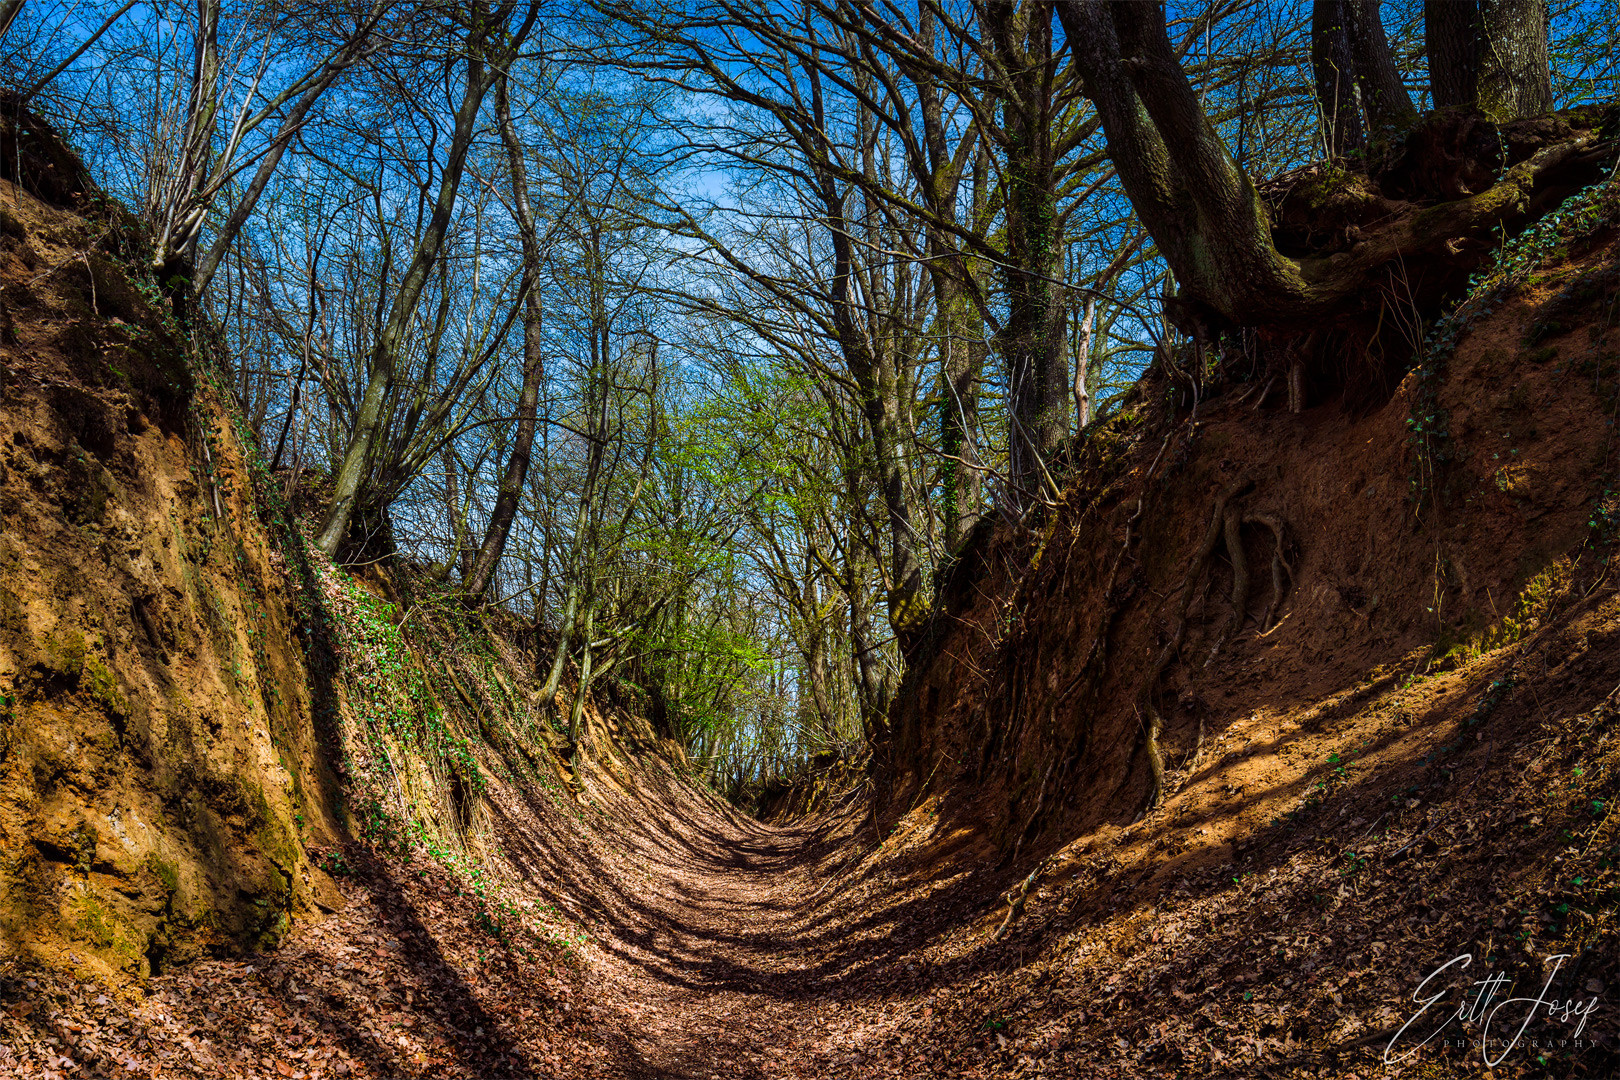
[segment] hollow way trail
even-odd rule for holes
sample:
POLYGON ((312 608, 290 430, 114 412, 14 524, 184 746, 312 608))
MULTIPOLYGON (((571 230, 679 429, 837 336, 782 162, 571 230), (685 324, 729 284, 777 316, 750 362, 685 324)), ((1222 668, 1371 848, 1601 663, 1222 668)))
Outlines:
MULTIPOLYGON (((594 922, 592 956, 622 1073, 628 1077, 697 1080, 725 1078, 933 1076, 928 1049, 905 1039, 906 1020, 925 1015, 927 993, 942 972, 929 970, 913 948, 935 934, 924 926, 946 914, 935 898, 917 895, 886 904, 853 903, 852 885, 863 876, 853 865, 871 845, 860 843, 858 816, 851 810, 780 828, 759 824, 713 804, 676 797, 621 825, 624 846, 607 857, 621 889, 594 922)), ((861 894, 897 900, 896 882, 870 882, 861 894)))

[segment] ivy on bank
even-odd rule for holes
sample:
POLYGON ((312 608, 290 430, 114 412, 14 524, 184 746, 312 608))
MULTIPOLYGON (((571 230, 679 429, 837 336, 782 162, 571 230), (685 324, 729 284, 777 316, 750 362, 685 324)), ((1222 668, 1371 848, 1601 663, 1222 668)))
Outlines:
POLYGON ((1408 442, 1413 451, 1408 495, 1417 515, 1432 501, 1440 471, 1452 458, 1448 418, 1439 401, 1439 389, 1444 380, 1447 363, 1464 335, 1525 285, 1535 270, 1568 254, 1572 246, 1620 220, 1620 182, 1608 178, 1571 195, 1560 206, 1500 244, 1490 262, 1470 278, 1468 292, 1460 303, 1436 321, 1425 337, 1417 359, 1418 381, 1407 420, 1408 442))

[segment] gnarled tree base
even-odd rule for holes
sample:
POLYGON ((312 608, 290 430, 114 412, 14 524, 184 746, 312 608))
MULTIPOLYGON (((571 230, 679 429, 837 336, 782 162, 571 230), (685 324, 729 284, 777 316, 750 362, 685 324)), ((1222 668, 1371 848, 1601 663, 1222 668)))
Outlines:
MULTIPOLYGON (((1361 172, 1340 161, 1318 162, 1261 184, 1257 193, 1271 215, 1271 242, 1282 261, 1286 287, 1258 291, 1252 283, 1209 274, 1186 284, 1166 312, 1192 342, 1191 355, 1173 359, 1171 377, 1203 383, 1214 377, 1258 379, 1288 389, 1289 407, 1296 410, 1341 394, 1354 406, 1372 406, 1387 398, 1420 349, 1423 324, 1465 292, 1470 277, 1501 242, 1588 185, 1602 180, 1620 148, 1620 107, 1576 109, 1499 126, 1463 110, 1443 110, 1429 116, 1400 144, 1361 172), (1190 371, 1206 355, 1216 372, 1199 378, 1190 371)), ((1223 250, 1222 238, 1211 237, 1212 250, 1223 250)))

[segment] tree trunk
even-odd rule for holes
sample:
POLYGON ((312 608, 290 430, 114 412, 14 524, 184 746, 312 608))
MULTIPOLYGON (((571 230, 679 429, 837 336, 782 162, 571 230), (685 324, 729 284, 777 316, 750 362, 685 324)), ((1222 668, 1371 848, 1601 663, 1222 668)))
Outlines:
POLYGON ((1417 112, 1405 88, 1382 26, 1378 0, 1344 0, 1349 22, 1349 38, 1366 124, 1375 139, 1388 140, 1403 134, 1417 122, 1417 112))
POLYGON ((977 521, 982 498, 982 476, 978 466, 977 439, 980 383, 987 351, 983 343, 982 320, 937 258, 932 266, 941 355, 941 390, 939 408, 940 447, 948 457, 940 465, 943 494, 944 543, 947 551, 956 552, 977 521))
POLYGON ((1308 308, 1314 295, 1296 264, 1279 253, 1271 241, 1269 215, 1247 174, 1237 165, 1204 114, 1168 40, 1162 7, 1156 4, 1106 4, 1100 0, 1067 0, 1058 11, 1087 91, 1102 121, 1109 153, 1138 216, 1171 267, 1184 295, 1225 319, 1243 325, 1275 321, 1279 314, 1308 308))
POLYGON ((1348 0, 1315 0, 1312 7, 1311 54, 1316 98, 1320 112, 1324 146, 1328 157, 1339 157, 1365 148, 1366 139, 1357 98, 1358 80, 1351 46, 1349 6, 1348 0))
POLYGON ((596 494, 602 468, 606 435, 606 378, 594 364, 586 389, 591 398, 587 403, 591 418, 587 434, 589 445, 585 473, 576 514, 569 555, 562 574, 568 590, 564 613, 550 671, 540 697, 548 706, 554 701, 583 611, 587 627, 583 640, 589 643, 591 620, 588 598, 585 594, 585 581, 592 568, 593 541, 596 518, 596 494))
POLYGON ((874 744, 882 737, 887 719, 892 687, 879 642, 875 640, 871 623, 872 602, 868 592, 859 579, 860 569, 852 566, 847 569, 852 585, 850 596, 850 641, 856 664, 856 689, 861 711, 863 735, 868 745, 874 744))
POLYGON ((0 0, 0 41, 4 38, 22 9, 24 0, 0 0))
POLYGON ((1457 106, 1477 111, 1496 123, 1539 115, 1552 109, 1548 41, 1549 13, 1546 0, 1426 0, 1424 7, 1425 36, 1429 61, 1431 92, 1436 107, 1457 106))
POLYGON ((538 284, 542 256, 530 200, 526 162, 512 122, 505 76, 496 87, 496 102, 502 139, 512 174, 514 212, 518 223, 525 264, 524 364, 513 447, 504 470, 484 538, 465 583, 467 599, 475 604, 483 600, 505 547, 529 471, 537 418, 539 389, 544 375, 543 311, 538 284))
MULTIPOLYGON (((834 336, 857 388, 860 408, 868 426, 872 458, 888 518, 889 575, 888 602, 889 620, 904 653, 914 642, 930 610, 922 589, 922 567, 916 521, 906 488, 905 454, 906 417, 902 412, 900 373, 891 343, 881 334, 868 336, 862 301, 856 293, 857 260, 845 195, 830 168, 819 163, 814 166, 820 200, 833 257, 830 302, 834 336)), ((807 72, 819 138, 826 130, 821 97, 820 73, 812 68, 807 72)), ((874 215, 868 214, 863 224, 869 224, 874 215)))
MULTIPOLYGON (((558 636, 547 677, 539 696, 541 703, 548 708, 552 705, 559 688, 571 647, 580 600, 580 583, 578 574, 568 574, 568 596, 565 602, 563 618, 558 630, 558 636)), ((537 630, 540 624, 540 616, 537 610, 536 620, 537 630)))
POLYGON ((1470 265, 1457 259, 1462 242, 1488 237, 1494 228, 1514 229, 1537 209, 1536 198, 1551 182, 1592 182, 1599 157, 1588 134, 1545 146, 1477 194, 1413 212, 1391 200, 1387 219, 1364 231, 1346 248, 1296 260, 1280 254, 1272 238, 1269 211, 1245 173, 1238 169, 1202 109, 1171 48, 1161 5, 1068 0, 1058 9, 1079 70, 1102 121, 1110 156, 1136 212, 1172 269, 1179 284, 1178 327, 1199 337, 1223 326, 1269 327, 1273 332, 1299 333, 1376 295, 1372 276, 1396 260, 1427 259, 1467 274, 1470 265))
POLYGON ((478 55, 488 24, 481 24, 469 42, 464 95, 458 110, 434 209, 371 352, 368 381, 342 461, 336 475, 332 496, 315 539, 316 547, 334 559, 348 533, 350 520, 361 497, 374 463, 372 459, 381 431, 386 397, 392 387, 399 353, 447 233, 481 105, 492 79, 478 55))
POLYGON ((582 785, 580 731, 589 689, 593 676, 594 649, 592 639, 594 624, 591 607, 587 604, 583 626, 579 681, 571 704, 567 735, 569 744, 571 769, 576 783, 582 785))
POLYGON ((467 545, 467 523, 466 508, 460 490, 458 460, 451 442, 447 441, 441 449, 442 466, 445 474, 445 487, 444 492, 446 516, 451 524, 451 538, 439 579, 446 582, 451 580, 452 569, 465 581, 470 562, 467 545))
POLYGON ((1479 14, 1477 0, 1427 0, 1424 4, 1424 37, 1428 63, 1431 98, 1435 108, 1461 107, 1471 108, 1476 100, 1477 80, 1477 60, 1476 43, 1479 37, 1479 14))
MULTIPOLYGON (((192 287, 194 294, 200 295, 206 290, 221 262, 245 223, 255 209, 286 151, 303 128, 307 116, 319 99, 347 69, 367 54, 373 30, 387 7, 383 2, 375 2, 365 19, 336 55, 329 59, 322 71, 287 113, 241 198, 222 224, 216 237, 197 267, 192 287)), ((207 210, 206 205, 199 209, 194 228, 195 234, 200 237, 207 210)))
MULTIPOLYGON (((974 302, 972 272, 957 240, 944 230, 931 224, 927 230, 928 269, 933 290, 941 373, 939 416, 940 447, 947 456, 940 466, 944 544, 948 553, 957 551, 978 518, 982 497, 982 476, 978 456, 979 391, 988 350, 985 345, 983 319, 974 302)), ((956 222, 964 172, 971 155, 974 171, 972 222, 978 228, 984 214, 988 148, 975 132, 962 136, 954 150, 941 96, 935 82, 922 72, 908 72, 915 86, 922 129, 922 154, 907 154, 916 181, 928 197, 928 206, 942 219, 956 222)), ((923 54, 935 56, 938 21, 930 4, 918 3, 918 38, 923 54)))
POLYGON ((1488 117, 1498 122, 1541 115, 1552 109, 1552 99, 1548 34, 1550 18, 1547 0, 1481 0, 1485 41, 1480 46, 1481 60, 1478 73, 1477 107, 1488 117))
POLYGON ((1007 262, 1002 268, 1007 297, 1007 316, 997 340, 1007 377, 1009 400, 1009 470, 1013 483, 1028 493, 1040 490, 1046 465, 1068 432, 1070 392, 1063 294, 1055 285, 1062 265, 1063 228, 1056 208, 1053 93, 1055 59, 1049 9, 1044 5, 988 4, 983 11, 987 34, 1004 71, 996 87, 1002 98, 1005 162, 1005 201, 1007 262))
POLYGON ((811 706, 816 716, 818 729, 825 749, 837 741, 835 717, 828 685, 827 656, 825 632, 819 624, 810 629, 811 638, 805 654, 807 679, 810 691, 811 706))
POLYGON ((219 73, 218 36, 220 13, 219 0, 197 0, 192 74, 178 163, 155 195, 156 201, 151 218, 161 224, 152 259, 152 268, 162 286, 178 296, 189 290, 189 283, 178 282, 175 278, 188 278, 194 263, 198 231, 189 227, 187 210, 194 204, 208 176, 213 150, 215 120, 219 107, 219 73))
POLYGON ((1088 383, 1089 365, 1096 310, 1096 296, 1088 296, 1079 329, 1077 346, 1073 362, 1074 380, 1075 422, 1077 431, 1084 429, 1091 419, 1091 395, 1088 383))
POLYGON ((908 651, 928 614, 928 601, 922 591, 922 568, 917 549, 916 527, 905 488, 906 480, 896 374, 891 359, 874 355, 864 342, 846 342, 844 351, 848 365, 860 391, 862 411, 867 422, 872 451, 889 525, 889 569, 888 610, 889 622, 901 644, 902 651, 908 651))

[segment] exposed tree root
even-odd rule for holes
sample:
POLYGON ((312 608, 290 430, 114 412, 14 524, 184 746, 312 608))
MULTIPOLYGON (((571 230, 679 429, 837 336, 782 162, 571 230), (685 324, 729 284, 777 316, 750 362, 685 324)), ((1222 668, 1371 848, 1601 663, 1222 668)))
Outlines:
POLYGON ((1241 631, 1246 615, 1250 589, 1247 555, 1241 537, 1241 525, 1260 525, 1272 532, 1271 594, 1259 621, 1262 635, 1270 630, 1288 588, 1293 584, 1293 569, 1287 557, 1286 529, 1280 518, 1270 514, 1245 515, 1235 508, 1227 508, 1223 531, 1227 553, 1233 565, 1233 580, 1230 617, 1212 647, 1204 666, 1210 666, 1225 643, 1241 631))
POLYGON ((1260 619, 1261 634, 1271 630, 1273 617, 1277 614, 1286 590, 1292 586, 1294 574, 1286 553, 1286 535, 1283 523, 1279 518, 1268 514, 1249 515, 1244 519, 1245 523, 1261 525, 1270 530, 1274 539, 1273 556, 1271 565, 1272 595, 1260 619))
MULTIPOLYGON (((1288 554, 1287 530, 1281 519, 1271 514, 1246 514, 1234 501, 1251 485, 1242 482, 1225 490, 1215 499, 1208 526, 1181 583, 1169 636, 1143 681, 1139 697, 1140 714, 1146 716, 1142 739, 1153 779, 1143 815, 1159 807, 1164 795, 1165 769, 1161 741, 1165 724, 1154 697, 1161 678, 1183 645, 1191 611, 1199 595, 1206 596, 1213 582, 1208 569, 1217 546, 1223 544, 1232 566, 1233 578, 1229 597, 1230 609, 1212 645, 1204 666, 1212 663, 1224 645, 1241 631, 1246 620, 1251 588, 1247 554, 1242 541, 1242 526, 1259 525, 1272 534, 1271 593, 1260 619, 1261 633, 1270 629, 1294 577, 1288 554)), ((1202 747, 1203 733, 1201 725, 1196 753, 1202 747)))
POLYGON ((1192 605, 1195 585, 1202 577, 1218 542, 1222 538, 1228 502, 1248 487, 1248 483, 1242 483, 1228 488, 1217 497, 1209 525, 1179 590, 1180 602, 1173 621, 1171 635, 1156 659, 1144 683, 1145 689, 1150 692, 1179 649, 1185 634, 1188 614, 1192 605))
POLYGON ((1146 750, 1152 777, 1152 785, 1144 813, 1157 809, 1163 797, 1165 769, 1159 742, 1163 727, 1163 720, 1159 711, 1150 702, 1145 704, 1148 720, 1146 731, 1146 750))
MULTIPOLYGON (((1106 605, 1100 616, 1087 653, 1063 688, 1054 695, 1044 707, 1049 719, 1081 687, 1088 677, 1103 671, 1107 663, 1106 651, 1114 620, 1122 604, 1116 593, 1120 569, 1136 538, 1136 529, 1146 509, 1146 492, 1178 431, 1172 430, 1166 434, 1144 475, 1134 509, 1126 521, 1124 536, 1111 564, 1103 593, 1106 605)), ((1050 795, 1052 775, 1065 776, 1069 765, 1088 746, 1090 727, 1086 723, 1075 724, 1063 751, 1049 761, 1033 808, 1018 832, 1009 862, 1015 865, 1023 842, 1034 835, 1050 795)))
POLYGON ((1009 908, 1004 920, 992 936, 992 941, 1000 941, 1007 935, 1013 922, 1022 913, 1030 890, 1047 861, 1042 860, 1019 884, 1005 893, 1003 898, 1008 903, 1009 908))
POLYGON ((1204 666, 1209 668, 1228 639, 1241 630, 1246 611, 1249 592, 1249 578, 1246 553, 1241 542, 1241 527, 1244 520, 1240 507, 1228 506, 1223 514, 1222 533, 1227 554, 1232 564, 1233 578, 1230 596, 1231 612, 1222 629, 1216 637, 1204 666))
POLYGON ((1140 702, 1150 719, 1144 730, 1144 743, 1155 776, 1145 812, 1156 807, 1162 795, 1163 779, 1163 761, 1158 742, 1162 729, 1162 718, 1151 699, 1163 673, 1180 648, 1185 632, 1197 585, 1204 577, 1208 563, 1225 530, 1229 503, 1249 486, 1246 481, 1229 487, 1216 498, 1208 526, 1181 585, 1170 636, 1159 653, 1142 684, 1140 702))

